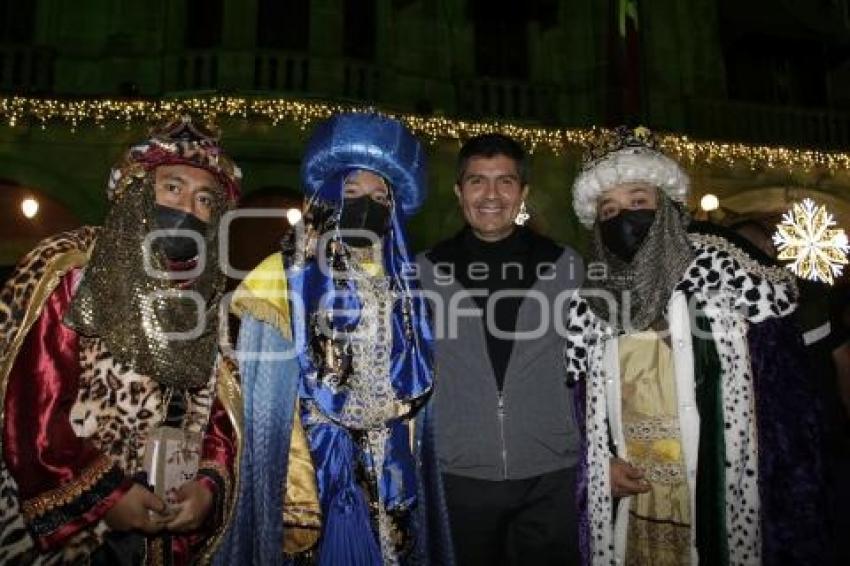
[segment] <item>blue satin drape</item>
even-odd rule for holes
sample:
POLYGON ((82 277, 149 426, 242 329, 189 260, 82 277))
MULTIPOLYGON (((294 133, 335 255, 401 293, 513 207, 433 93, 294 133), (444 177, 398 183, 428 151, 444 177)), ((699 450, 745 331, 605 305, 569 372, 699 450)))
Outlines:
POLYGON ((244 432, 238 497, 233 521, 214 559, 216 566, 228 566, 232 564, 287 565, 292 561, 285 560, 282 552, 283 532, 283 488, 288 466, 288 458, 297 388, 298 365, 294 358, 283 354, 292 351, 293 344, 285 339, 273 327, 250 316, 244 316, 241 322, 238 345, 240 371, 244 404, 244 432))
MULTIPOLYGON (((352 508, 367 503, 353 494, 359 489, 352 472, 359 462, 381 478, 377 492, 378 503, 389 512, 411 509, 416 501, 415 467, 407 426, 402 422, 388 421, 385 425, 389 430, 382 470, 376 470, 369 457, 351 438, 349 432, 337 424, 348 399, 348 389, 330 387, 321 378, 310 345, 316 316, 326 316, 332 331, 342 333, 353 331, 358 321, 361 305, 357 292, 357 279, 332 279, 328 272, 311 259, 303 266, 286 265, 291 296, 302 298, 303 309, 293 309, 293 334, 297 347, 300 372, 299 391, 300 398, 311 400, 332 423, 313 424, 306 410, 302 417, 316 468, 322 510, 328 524, 343 521, 353 530, 368 526, 368 514, 363 522, 352 521, 362 513, 352 508)), ((432 351, 433 339, 425 302, 418 292, 418 282, 408 277, 412 271, 413 259, 408 249, 399 207, 392 207, 390 228, 384 239, 384 270, 396 299, 393 304, 391 319, 390 381, 397 401, 412 403, 429 393, 433 383, 432 351)), ((341 210, 345 205, 342 195, 344 179, 355 170, 343 169, 329 178, 317 192, 317 197, 341 210)), ((369 527, 362 537, 335 539, 335 548, 325 547, 333 542, 325 537, 319 555, 326 556, 340 552, 351 552, 344 545, 356 544, 363 556, 369 556, 374 535, 369 527)))

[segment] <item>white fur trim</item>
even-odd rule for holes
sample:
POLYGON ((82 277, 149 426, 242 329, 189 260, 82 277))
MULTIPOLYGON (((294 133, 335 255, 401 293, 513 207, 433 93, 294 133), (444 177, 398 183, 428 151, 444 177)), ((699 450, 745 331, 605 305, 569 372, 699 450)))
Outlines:
POLYGON ((614 185, 631 182, 647 182, 662 189, 672 200, 686 204, 690 183, 688 175, 675 161, 664 155, 648 148, 637 147, 623 149, 610 153, 587 169, 581 171, 573 184, 573 206, 579 220, 587 229, 591 229, 596 219, 597 202, 601 194, 614 185))

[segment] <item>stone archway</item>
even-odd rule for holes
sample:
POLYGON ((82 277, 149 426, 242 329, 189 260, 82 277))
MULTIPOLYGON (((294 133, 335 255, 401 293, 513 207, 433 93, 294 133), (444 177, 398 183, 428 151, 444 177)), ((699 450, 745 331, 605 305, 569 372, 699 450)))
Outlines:
POLYGON ((0 179, 0 233, 0 280, 4 280, 14 264, 41 240, 56 233, 76 228, 82 224, 76 214, 66 206, 41 190, 0 179), (24 214, 21 207, 22 200, 32 198, 38 202, 38 210, 34 217, 28 219, 24 214))
POLYGON ((10 180, 10 184, 25 187, 37 187, 40 193, 63 207, 82 223, 100 223, 106 210, 105 183, 97 192, 87 191, 76 182, 74 176, 62 174, 58 168, 62 163, 39 163, 25 159, 18 155, 11 157, 0 155, 0 180, 10 180))
POLYGON ((850 201, 830 192, 804 187, 760 187, 755 189, 741 191, 724 199, 723 206, 745 217, 772 217, 780 215, 790 209, 793 203, 809 198, 820 204, 825 205, 834 216, 837 224, 846 230, 850 230, 850 201))

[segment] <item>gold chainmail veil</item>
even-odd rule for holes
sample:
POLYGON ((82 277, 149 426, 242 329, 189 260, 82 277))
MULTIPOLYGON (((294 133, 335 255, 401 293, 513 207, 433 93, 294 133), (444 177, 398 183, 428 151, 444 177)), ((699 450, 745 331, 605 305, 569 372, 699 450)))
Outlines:
POLYGON ((689 222, 689 214, 658 189, 658 207, 655 220, 634 259, 628 264, 607 249, 602 241, 598 221, 594 226, 594 232, 588 257, 588 265, 601 264, 605 265, 605 278, 587 281, 584 293, 589 306, 596 316, 608 323, 616 330, 625 332, 645 330, 660 318, 679 280, 695 256, 687 236, 686 228, 689 222), (611 312, 609 300, 613 300, 617 310, 611 312), (625 300, 627 292, 631 294, 628 304, 625 300), (627 303, 630 312, 623 312, 627 303), (605 291, 604 296, 599 295, 599 291, 605 291))
MULTIPOLYGON (((145 237, 155 226, 153 177, 155 169, 146 170, 140 166, 131 166, 120 182, 125 185, 118 193, 107 216, 81 283, 66 317, 66 323, 82 335, 101 337, 116 360, 130 366, 138 373, 149 375, 163 385, 184 388, 200 387, 207 383, 216 357, 218 337, 218 305, 226 281, 218 262, 218 224, 225 207, 224 194, 217 194, 206 238, 206 264, 201 274, 182 292, 171 279, 156 277, 145 269, 145 237), (189 339, 169 339, 167 333, 187 332, 201 324, 200 335, 189 339), (201 306, 189 296, 192 291, 200 300, 201 306)), ((149 262, 154 270, 164 271, 165 260, 157 240, 153 240, 149 262)))

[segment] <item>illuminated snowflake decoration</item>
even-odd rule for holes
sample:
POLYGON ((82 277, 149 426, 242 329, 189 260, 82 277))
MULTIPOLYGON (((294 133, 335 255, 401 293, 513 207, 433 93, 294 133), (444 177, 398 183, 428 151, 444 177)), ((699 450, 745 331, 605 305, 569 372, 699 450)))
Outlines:
POLYGON ((850 249, 847 237, 843 229, 835 227, 837 223, 824 206, 820 206, 810 199, 806 199, 801 203, 795 203, 790 211, 786 212, 773 237, 773 241, 777 248, 779 260, 792 262, 787 266, 799 277, 812 280, 819 280, 830 284, 834 284, 834 278, 841 275, 842 267, 848 263, 847 254, 850 249))

